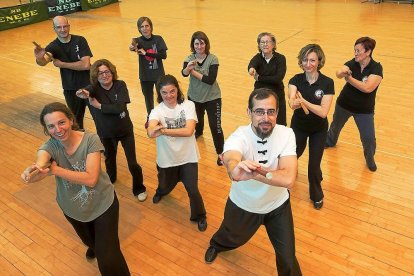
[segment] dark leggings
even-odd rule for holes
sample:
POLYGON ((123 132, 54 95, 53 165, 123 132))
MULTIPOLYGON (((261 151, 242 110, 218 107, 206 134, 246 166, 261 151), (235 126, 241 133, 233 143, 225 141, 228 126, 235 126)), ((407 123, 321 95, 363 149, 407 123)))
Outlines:
POLYGON ((66 219, 70 222, 78 235, 84 244, 95 251, 99 269, 102 275, 106 276, 119 275, 130 275, 129 269, 121 250, 118 235, 119 211, 119 203, 115 193, 113 202, 109 209, 97 218, 89 222, 81 222, 69 217, 65 215, 66 219))
POLYGON ((84 125, 83 122, 85 113, 86 105, 86 100, 80 98, 76 96, 76 90, 64 90, 64 95, 67 105, 72 112, 75 116, 76 121, 80 128, 80 129, 84 129, 84 125))
POLYGON ((141 193, 146 191, 146 187, 143 183, 143 175, 141 166, 137 162, 135 147, 135 142, 134 133, 132 133, 127 135, 123 137, 109 138, 101 138, 102 143, 105 149, 105 160, 106 170, 109 176, 112 183, 116 182, 117 174, 117 169, 116 158, 117 154, 118 142, 120 141, 125 153, 126 159, 128 164, 128 168, 132 176, 133 180, 132 191, 135 196, 141 193))
POLYGON ((143 95, 144 95, 146 108, 147 114, 148 117, 151 111, 154 107, 154 93, 153 89, 155 85, 156 82, 152 81, 141 81, 141 87, 143 95))
POLYGON ((279 104, 279 108, 277 117, 276 122, 277 124, 287 126, 286 109, 286 102, 284 94, 279 96, 278 95, 279 104))
POLYGON ((327 128, 328 124, 327 122, 322 130, 314 132, 310 132, 304 131, 292 125, 291 126, 295 134, 296 140, 297 149, 296 150, 298 159, 303 153, 305 149, 307 144, 307 140, 309 139, 309 150, 308 173, 309 189, 310 199, 315 202, 322 200, 324 196, 322 188, 321 183, 323 179, 321 167, 321 161, 323 156, 324 150, 325 141, 327 136, 327 128))
POLYGON ((217 154, 221 154, 223 152, 224 140, 224 136, 223 131, 221 125, 221 115, 222 103, 221 98, 206 102, 202 103, 196 102, 190 98, 188 99, 194 102, 197 115, 198 122, 195 129, 195 135, 198 136, 203 134, 204 126, 204 115, 207 110, 208 121, 213 140, 217 154))

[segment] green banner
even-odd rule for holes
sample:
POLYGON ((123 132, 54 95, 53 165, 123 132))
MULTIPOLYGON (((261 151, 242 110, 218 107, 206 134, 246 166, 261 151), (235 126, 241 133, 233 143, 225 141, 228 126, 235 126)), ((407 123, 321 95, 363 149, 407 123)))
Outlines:
POLYGON ((114 3, 118 2, 118 0, 81 0, 81 4, 82 10, 86 10, 98 8, 114 3))
POLYGON ((46 5, 48 9, 49 17, 51 18, 59 15, 63 15, 76 12, 81 10, 81 5, 80 0, 45 0, 46 5))
POLYGON ((0 31, 18 27, 39 22, 49 19, 47 8, 44 2, 37 2, 21 5, 4 8, 0 8, 0 31))

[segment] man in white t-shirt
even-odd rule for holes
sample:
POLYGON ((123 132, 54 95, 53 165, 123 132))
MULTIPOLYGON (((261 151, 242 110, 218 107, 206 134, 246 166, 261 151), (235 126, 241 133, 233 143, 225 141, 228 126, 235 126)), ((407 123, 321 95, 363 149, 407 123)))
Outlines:
POLYGON ((252 124, 240 127, 226 140, 223 153, 223 160, 232 183, 230 194, 225 207, 224 219, 219 229, 213 236, 205 255, 205 263, 212 263, 220 252, 234 249, 244 244, 251 238, 261 225, 265 226, 270 240, 276 252, 276 267, 279 275, 301 275, 300 267, 295 254, 295 242, 293 220, 288 189, 292 188, 296 178, 297 172, 296 143, 292 129, 276 124, 278 108, 278 99, 271 90, 264 88, 253 90, 249 98, 248 113, 252 124))

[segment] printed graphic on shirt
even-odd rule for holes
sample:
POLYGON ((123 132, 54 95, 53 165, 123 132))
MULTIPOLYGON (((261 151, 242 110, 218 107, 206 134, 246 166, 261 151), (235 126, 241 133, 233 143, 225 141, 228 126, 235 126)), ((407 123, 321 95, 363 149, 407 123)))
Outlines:
POLYGON ((366 83, 365 82, 367 81, 368 77, 366 76, 365 75, 362 79, 362 82, 366 83))
POLYGON ((79 61, 80 59, 81 61, 81 58, 79 54, 79 45, 75 45, 75 51, 77 55, 79 61))
POLYGON ((172 129, 183 128, 186 126, 186 119, 185 112, 186 111, 182 110, 177 118, 171 118, 165 117, 165 121, 168 129, 172 129))
MULTIPOLYGON (((158 66, 157 59, 152 57, 146 56, 145 55, 145 59, 149 61, 149 69, 154 69, 152 70, 158 69, 158 66)), ((158 53, 156 44, 153 44, 152 47, 152 49, 149 49, 145 52, 152 53, 158 53)))
MULTIPOLYGON (((93 198, 93 196, 96 192, 94 188, 90 188, 89 192, 85 185, 82 185, 80 190, 79 191, 72 199, 73 202, 77 202, 79 206, 79 208, 83 208, 86 203, 93 198)), ((79 172, 85 172, 86 170, 86 162, 85 160, 81 160, 72 165, 73 170, 79 172)), ((79 185, 72 183, 68 181, 64 180, 64 184, 66 189, 74 185, 80 186, 79 185)))
POLYGON ((317 99, 321 99, 324 95, 324 94, 323 90, 319 89, 317 89, 314 94, 315 98, 317 99))

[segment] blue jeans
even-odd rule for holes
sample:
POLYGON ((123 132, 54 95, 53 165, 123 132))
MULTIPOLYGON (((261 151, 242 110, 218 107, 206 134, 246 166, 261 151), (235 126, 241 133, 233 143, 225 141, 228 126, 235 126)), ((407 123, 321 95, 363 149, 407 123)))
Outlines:
POLYGON ((376 149, 376 141, 374 123, 374 113, 367 114, 355 113, 350 112, 336 104, 335 111, 333 116, 333 120, 328 131, 326 142, 326 146, 332 147, 336 145, 341 131, 348 119, 352 116, 358 128, 360 134, 360 138, 364 149, 364 154, 367 164, 372 164, 374 161, 374 157, 376 149))

